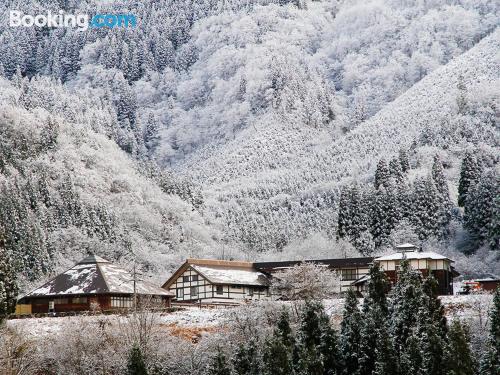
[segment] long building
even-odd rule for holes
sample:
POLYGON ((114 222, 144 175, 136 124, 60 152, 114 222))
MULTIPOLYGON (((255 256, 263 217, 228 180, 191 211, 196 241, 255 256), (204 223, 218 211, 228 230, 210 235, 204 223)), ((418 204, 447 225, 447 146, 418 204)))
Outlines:
POLYGON ((331 293, 341 293, 346 291, 350 288, 354 288, 361 293, 365 292, 369 277, 369 268, 374 263, 379 263, 392 285, 397 281, 397 273, 400 263, 404 259, 408 259, 413 268, 420 271, 423 276, 433 275, 437 279, 439 286, 439 295, 453 295, 453 278, 459 275, 452 266, 453 261, 445 256, 432 252, 422 252, 415 246, 411 244, 404 244, 396 247, 394 253, 380 257, 368 257, 329 259, 318 259, 268 262, 250 262, 219 260, 195 259, 189 259, 164 283, 163 288, 175 294, 174 301, 191 302, 241 301, 271 298, 269 287, 273 278, 278 277, 280 272, 305 262, 309 262, 325 266, 329 269, 338 273, 340 277, 340 287, 331 293))
POLYGON ((152 299, 162 306, 169 307, 173 294, 168 291, 146 281, 142 281, 126 270, 98 256, 92 255, 82 260, 66 271, 58 275, 53 279, 22 297, 18 302, 17 314, 25 314, 71 312, 77 312, 93 310, 125 310, 134 308, 134 297, 137 302, 146 299, 152 299))

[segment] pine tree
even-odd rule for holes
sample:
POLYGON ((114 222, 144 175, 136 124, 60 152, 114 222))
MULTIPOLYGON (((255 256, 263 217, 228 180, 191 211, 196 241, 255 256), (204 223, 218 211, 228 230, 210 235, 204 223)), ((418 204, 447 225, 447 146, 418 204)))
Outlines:
POLYGON ((407 342, 415 327, 416 318, 422 299, 421 273, 412 269, 408 260, 403 259, 400 264, 400 269, 397 275, 397 281, 391 292, 390 309, 390 322, 389 329, 395 352, 396 357, 400 363, 399 366, 403 367, 404 356, 408 354, 408 350, 411 349, 407 342))
POLYGON ((370 375, 374 372, 377 361, 379 362, 379 367, 385 367, 382 362, 387 359, 382 358, 377 359, 375 349, 378 345, 378 341, 388 335, 386 323, 388 319, 388 307, 386 298, 386 294, 388 290, 388 282, 385 274, 378 264, 375 264, 370 267, 368 286, 368 292, 365 298, 363 306, 363 317, 360 334, 359 363, 359 374, 364 375, 370 375))
POLYGON ((462 162, 461 167, 458 190, 458 204, 461 208, 465 205, 466 199, 470 186, 474 184, 478 179, 481 173, 481 166, 477 159, 472 151, 467 151, 462 162))
POLYGON ((233 364, 234 372, 238 375, 257 375, 261 374, 263 370, 260 365, 259 359, 260 359, 255 340, 252 337, 247 344, 240 344, 236 352, 233 360, 233 364))
POLYGON ((157 121, 152 113, 150 113, 147 120, 145 129, 144 134, 144 143, 147 150, 149 157, 154 151, 159 143, 159 125, 157 121))
POLYGON ((445 177, 442 163, 438 155, 434 155, 434 161, 432 167, 432 178, 437 189, 439 193, 439 204, 440 226, 444 227, 448 224, 451 219, 451 212, 452 204, 450 199, 448 185, 445 177))
POLYGON ((7 316, 15 311, 16 302, 18 293, 18 288, 14 270, 12 265, 12 261, 6 248, 5 247, 5 242, 0 231, 0 325, 7 316))
POLYGON ((487 348, 482 357, 480 369, 480 375, 498 375, 500 372, 500 287, 498 287, 495 292, 493 302, 493 306, 490 313, 490 332, 489 332, 487 348))
POLYGON ((498 198, 500 195, 499 180, 494 171, 486 171, 475 184, 469 187, 464 209, 464 225, 476 238, 479 245, 486 241, 490 242, 491 247, 494 249, 498 242, 498 237, 494 234, 498 232, 498 227, 495 230, 495 225, 498 226, 498 218, 495 215, 499 208, 494 206, 498 204, 498 198))
POLYGON ((208 369, 208 375, 231 375, 231 371, 227 363, 226 357, 219 345, 217 348, 217 352, 212 358, 209 364, 208 369))
POLYGON ((142 352, 138 345, 134 345, 132 349, 129 354, 127 368, 127 375, 147 375, 148 373, 144 360, 142 352))
POLYGON ((400 148, 398 157, 401 167, 402 171, 405 173, 409 171, 410 167, 409 160, 407 152, 403 149, 401 149, 400 148))
POLYGON ((475 375, 476 371, 475 370, 476 365, 470 347, 467 333, 460 321, 456 319, 450 325, 447 337, 447 341, 445 351, 446 371, 447 371, 446 375, 475 375))
POLYGON ((272 374, 283 375, 290 374, 293 370, 293 354, 295 347, 295 340, 292 335, 292 331, 290 325, 288 310, 284 309, 281 312, 272 337, 267 339, 264 348, 263 356, 264 368, 263 370, 265 374, 272 374))
POLYGON ((404 181, 405 177, 399 159, 395 158, 394 158, 390 161, 389 166, 389 172, 391 177, 398 183, 400 183, 404 181))
POLYGON ((379 189, 379 188, 387 183, 390 177, 390 173, 386 163, 385 159, 382 159, 378 162, 377 167, 375 173, 375 181, 374 183, 375 189, 379 189))
POLYGON ((354 375, 358 374, 359 368, 359 356, 360 334, 362 321, 361 314, 358 307, 358 302, 355 291, 350 288, 346 294, 339 342, 340 353, 342 360, 342 370, 341 374, 346 375, 354 375))
POLYGON ((412 216, 411 217, 415 230, 421 240, 424 240, 434 236, 437 237, 442 233, 442 224, 440 212, 440 198, 439 193, 431 177, 430 176, 424 179, 418 179, 414 184, 412 216))

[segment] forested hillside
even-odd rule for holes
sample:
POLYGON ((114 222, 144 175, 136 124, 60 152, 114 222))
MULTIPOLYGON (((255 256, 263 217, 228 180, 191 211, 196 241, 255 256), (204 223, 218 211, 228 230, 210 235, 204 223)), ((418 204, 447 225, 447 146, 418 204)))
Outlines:
POLYGON ((498 152, 498 35, 499 7, 494 0, 376 1, 245 0, 41 1, 8 0, 0 4, 2 21, 14 9, 33 14, 62 9, 69 13, 133 13, 139 21, 136 28, 12 28, 4 21, 0 26, 0 205, 0 224, 17 269, 32 281, 76 260, 89 250, 126 264, 136 256, 150 274, 164 273, 187 255, 258 258, 318 256, 382 252, 398 241, 413 241, 457 258, 469 274, 498 273, 498 152), (434 196, 429 206, 423 197, 434 196))

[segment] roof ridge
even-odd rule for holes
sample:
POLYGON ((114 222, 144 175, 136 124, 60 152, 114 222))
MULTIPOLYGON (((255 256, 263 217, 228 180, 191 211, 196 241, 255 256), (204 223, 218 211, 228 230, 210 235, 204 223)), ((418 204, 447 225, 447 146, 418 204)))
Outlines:
POLYGON ((229 266, 245 268, 253 268, 254 266, 254 262, 240 261, 225 260, 207 259, 188 258, 186 261, 187 264, 201 265, 224 266, 229 266))

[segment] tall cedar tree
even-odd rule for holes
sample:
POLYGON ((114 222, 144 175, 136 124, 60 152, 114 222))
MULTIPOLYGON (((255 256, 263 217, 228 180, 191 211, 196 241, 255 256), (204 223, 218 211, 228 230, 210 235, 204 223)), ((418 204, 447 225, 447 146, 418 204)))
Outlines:
POLYGON ((467 151, 462 161, 459 181, 458 192, 458 204, 461 208, 465 205, 466 199, 470 186, 474 184, 478 179, 481 173, 481 166, 476 157, 472 151, 467 151))
POLYGON ((402 171, 405 173, 409 171, 410 167, 409 159, 408 156, 407 152, 403 149, 401 149, 400 148, 398 157, 400 162, 402 171))
POLYGON ((416 318, 422 298, 421 273, 410 268, 410 264, 407 259, 403 259, 400 264, 400 269, 397 275, 397 282, 391 292, 390 309, 390 333, 395 351, 395 354, 398 359, 400 367, 405 354, 411 347, 408 346, 408 340, 415 326, 416 318))
POLYGON ((369 273, 368 292, 363 303, 363 318, 362 322, 360 347, 359 366, 359 373, 362 375, 371 375, 375 370, 375 366, 378 359, 379 367, 387 367, 382 364, 383 358, 377 358, 375 349, 379 344, 379 340, 388 336, 387 326, 386 323, 388 319, 388 308, 386 296, 388 289, 388 284, 385 273, 377 263, 371 266, 369 273))
POLYGON ((219 345, 216 353, 212 358, 209 364, 208 371, 208 375, 231 375, 231 371, 229 367, 227 362, 226 357, 219 345))
POLYGON ((448 338, 446 346, 446 353, 445 357, 446 363, 447 375, 475 375, 475 362, 471 351, 467 332, 459 320, 455 319, 450 325, 448 333, 448 338))
POLYGON ((237 375, 258 375, 262 373, 262 369, 260 365, 260 361, 258 349, 255 341, 252 337, 247 344, 240 344, 236 352, 233 360, 233 364, 234 370, 237 375))
POLYGON ((283 309, 278 320, 276 328, 272 336, 266 340, 263 353, 264 368, 262 373, 267 374, 286 375, 292 373, 293 369, 293 361, 295 345, 295 342, 290 325, 288 310, 283 309))
POLYGON ((499 236, 498 219, 497 215, 499 210, 498 203, 499 205, 500 186, 498 177, 494 171, 486 171, 475 184, 469 187, 467 197, 465 201, 464 216, 465 226, 476 239, 479 245, 487 241, 492 248, 498 248, 499 236))
POLYGON ((129 354, 128 362, 127 367, 127 375, 147 375, 148 373, 141 350, 138 345, 134 345, 129 354))
POLYGON ((15 274, 9 254, 5 246, 5 242, 0 234, 0 325, 7 316, 15 311, 16 301, 18 293, 18 289, 15 274))
POLYGON ((294 364, 296 374, 321 375, 328 375, 335 374, 339 367, 339 358, 337 342, 338 340, 321 303, 314 301, 307 301, 303 309, 299 328, 298 339, 298 353, 297 360, 294 364))
POLYGON ((432 177, 437 190, 439 194, 440 218, 440 223, 441 227, 445 227, 451 219, 451 211, 452 205, 449 194, 449 191, 444 171, 443 165, 438 155, 434 155, 434 161, 432 167, 432 177))
POLYGON ((351 287, 346 294, 339 342, 340 355, 341 355, 342 370, 339 375, 354 375, 359 374, 359 356, 360 334, 362 319, 358 306, 358 302, 355 292, 351 287))
POLYGON ((482 375, 496 375, 500 374, 500 286, 496 290, 493 301, 493 305, 490 314, 491 325, 488 340, 488 346, 484 354, 481 362, 480 373, 482 375))
POLYGON ((386 163, 385 159, 381 159, 378 163, 376 168, 375 175, 375 181, 374 183, 375 189, 379 189, 380 186, 384 186, 386 184, 390 177, 390 173, 386 163))

